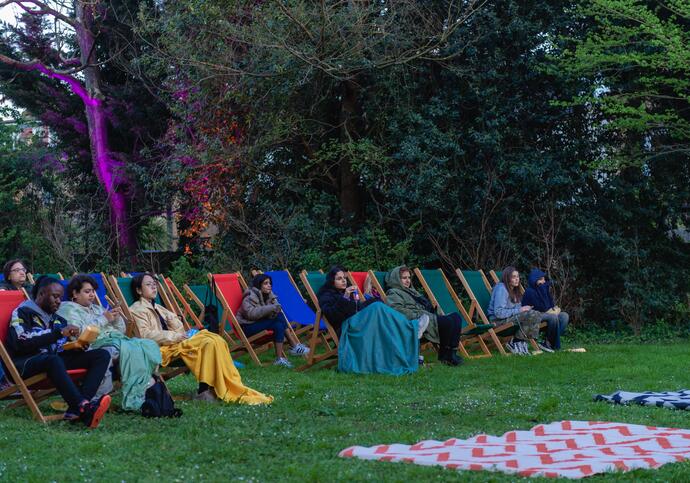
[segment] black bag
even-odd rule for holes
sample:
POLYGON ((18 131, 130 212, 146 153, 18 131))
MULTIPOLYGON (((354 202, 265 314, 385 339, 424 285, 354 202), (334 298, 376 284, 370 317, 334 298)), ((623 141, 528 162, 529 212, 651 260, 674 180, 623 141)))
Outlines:
POLYGON ((156 381, 152 386, 148 388, 145 394, 145 400, 141 407, 142 415, 149 418, 168 417, 181 417, 182 411, 175 407, 172 397, 165 384, 158 376, 154 376, 156 381))

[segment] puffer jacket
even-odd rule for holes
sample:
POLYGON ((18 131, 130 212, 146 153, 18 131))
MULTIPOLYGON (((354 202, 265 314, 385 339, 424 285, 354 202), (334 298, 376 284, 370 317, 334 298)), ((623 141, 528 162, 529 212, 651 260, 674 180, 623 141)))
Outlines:
POLYGON ((244 292, 241 306, 236 315, 237 319, 240 324, 249 324, 266 319, 272 319, 278 316, 281 312, 281 307, 273 291, 264 298, 260 290, 253 286, 244 292))
POLYGON ((429 317, 429 324, 424 333, 424 338, 433 343, 440 344, 440 339, 438 325, 437 314, 426 310, 423 304, 414 299, 420 299, 424 297, 412 286, 408 289, 402 285, 400 274, 401 265, 390 271, 386 277, 386 284, 388 288, 386 293, 387 299, 386 303, 392 308, 404 315, 409 320, 418 319, 421 315, 426 313, 429 317))

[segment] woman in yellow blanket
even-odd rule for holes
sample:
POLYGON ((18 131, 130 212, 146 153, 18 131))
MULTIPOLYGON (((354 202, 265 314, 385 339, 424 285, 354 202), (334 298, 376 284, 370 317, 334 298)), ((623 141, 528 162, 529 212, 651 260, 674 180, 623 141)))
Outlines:
POLYGON ((150 273, 142 273, 133 278, 131 286, 132 294, 136 302, 131 305, 130 310, 134 318, 140 337, 155 340, 160 347, 163 367, 169 364, 179 356, 199 381, 199 388, 195 399, 210 401, 220 399, 226 402, 234 402, 246 404, 268 404, 274 399, 243 385, 239 373, 234 365, 225 340, 217 334, 204 330, 198 332, 190 337, 185 331, 182 323, 176 314, 155 303, 157 292, 157 285, 150 273))

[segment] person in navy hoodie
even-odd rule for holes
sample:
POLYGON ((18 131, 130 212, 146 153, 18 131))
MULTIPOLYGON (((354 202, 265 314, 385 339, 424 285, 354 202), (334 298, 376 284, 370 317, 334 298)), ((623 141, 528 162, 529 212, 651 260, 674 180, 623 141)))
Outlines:
POLYGON ((547 322, 546 339, 542 345, 555 350, 559 350, 561 346, 560 340, 560 336, 564 334, 569 321, 569 315, 561 310, 555 303, 550 291, 551 281, 547 280, 546 273, 538 269, 532 269, 528 278, 528 287, 523 295, 521 304, 524 306, 531 306, 535 310, 542 313, 542 320, 547 322))

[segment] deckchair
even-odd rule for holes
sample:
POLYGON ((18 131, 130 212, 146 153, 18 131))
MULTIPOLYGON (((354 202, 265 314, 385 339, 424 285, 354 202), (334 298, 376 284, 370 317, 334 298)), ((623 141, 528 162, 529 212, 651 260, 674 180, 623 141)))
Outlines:
POLYGON ((374 289, 377 291, 382 301, 385 303, 387 302, 387 297, 384 289, 385 285, 385 279, 387 272, 382 271, 378 271, 368 270, 368 276, 371 281, 372 287, 374 289))
MULTIPOLYGON (((347 276, 351 284, 355 285, 364 299, 369 299, 375 296, 370 293, 366 293, 367 284, 369 281, 370 283, 369 286, 370 290, 373 286, 374 288, 373 281, 370 282, 370 279, 369 271, 363 272, 348 272, 347 276)), ((381 299, 385 302, 385 298, 381 299)))
POLYGON ((174 283, 169 277, 163 277, 163 281, 169 292, 171 300, 176 312, 181 318, 186 319, 188 318, 198 329, 203 329, 204 327, 199 317, 192 309, 188 302, 174 283))
MULTIPOLYGON (((216 307, 219 321, 223 320, 224 314, 222 305, 218 300, 214 292, 208 284, 202 285, 191 285, 183 284, 183 290, 199 309, 198 313, 195 312, 197 317, 203 325, 205 313, 205 307, 208 305, 212 305, 216 307)), ((193 310, 190 304, 190 309, 193 310)))
POLYGON ((313 325, 309 344, 310 352, 307 358, 307 363, 296 370, 300 371, 305 370, 325 361, 327 367, 337 364, 338 350, 338 337, 335 331, 322 312, 316 295, 325 282, 326 276, 322 271, 310 272, 304 270, 300 273, 300 277, 316 310, 316 317, 322 318, 323 322, 330 337, 330 340, 320 339, 320 335, 319 326, 313 325), (317 354, 315 348, 323 343, 326 351, 317 354))
MULTIPOLYGON (((35 419, 42 423, 63 419, 62 414, 44 416, 38 405, 43 400, 54 394, 57 390, 44 372, 27 378, 22 378, 4 345, 6 341, 9 330, 12 312, 25 299, 25 295, 20 291, 0 291, 0 357, 7 371, 8 381, 12 382, 10 386, 0 392, 0 399, 17 399, 8 408, 27 405, 31 411, 35 419)), ((67 370, 68 375, 77 382, 86 375, 87 369, 67 370)))
POLYGON ((163 306, 178 316, 182 322, 185 330, 189 330, 191 327, 184 314, 176 302, 165 281, 165 277, 160 274, 155 274, 153 276, 157 283, 158 287, 158 295, 163 303, 162 304, 163 306))
POLYGON ((493 324, 475 324, 470 316, 447 278, 441 269, 431 270, 421 270, 417 267, 414 272, 432 303, 438 307, 439 312, 444 315, 458 312, 462 321, 462 328, 459 349, 463 356, 470 358, 485 357, 491 357, 491 352, 486 345, 484 339, 486 335, 492 339, 501 353, 506 354, 493 329, 493 324), (478 355, 469 355, 466 346, 477 345, 482 352, 478 355))
POLYGON ((27 273, 27 278, 30 284, 35 284, 35 280, 39 278, 41 276, 47 276, 60 280, 64 280, 64 279, 63 275, 59 272, 55 273, 49 273, 41 274, 37 273, 35 274, 27 273))
MULTIPOLYGON (((486 324, 490 323, 486 313, 491 297, 491 291, 486 288, 483 275, 480 271, 473 271, 456 269, 455 271, 471 301, 469 313, 471 318, 477 316, 479 320, 486 324)), ((494 330, 499 336, 504 338, 511 337, 515 334, 517 328, 511 323, 506 323, 496 327, 494 330)), ((537 351, 541 350, 533 339, 529 339, 530 345, 537 351)))
POLYGON ((241 306, 243 294, 248 286, 239 272, 226 274, 208 274, 209 283, 214 287, 218 299, 222 304, 224 313, 220 323, 221 334, 232 343, 231 352, 246 352, 258 366, 263 366, 258 355, 273 346, 272 331, 264 330, 250 337, 246 336, 242 327, 235 315, 241 306), (226 329, 226 322, 228 322, 235 336, 241 341, 237 345, 226 329))

